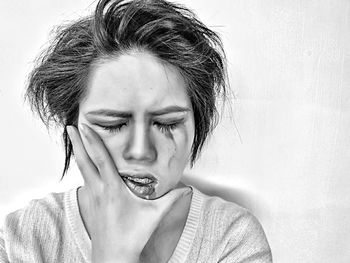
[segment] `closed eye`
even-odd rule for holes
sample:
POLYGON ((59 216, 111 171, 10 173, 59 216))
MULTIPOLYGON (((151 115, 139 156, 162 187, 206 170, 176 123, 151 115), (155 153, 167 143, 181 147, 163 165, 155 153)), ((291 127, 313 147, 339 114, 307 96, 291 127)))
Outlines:
POLYGON ((165 123, 155 122, 154 125, 156 125, 160 131, 164 133, 167 132, 168 132, 177 128, 181 122, 181 121, 179 122, 169 123, 165 123))
POLYGON ((95 124, 105 130, 110 131, 108 132, 114 133, 120 131, 123 127, 124 126, 128 124, 127 122, 123 122, 125 123, 120 123, 116 125, 103 125, 95 124))

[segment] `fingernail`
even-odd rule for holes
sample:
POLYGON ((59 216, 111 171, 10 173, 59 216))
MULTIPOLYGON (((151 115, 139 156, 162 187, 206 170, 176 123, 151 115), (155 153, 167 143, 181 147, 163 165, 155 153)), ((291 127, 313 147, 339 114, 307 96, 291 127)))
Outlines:
POLYGON ((92 140, 93 136, 92 138, 90 131, 89 132, 90 127, 89 129, 88 125, 82 123, 79 125, 82 132, 82 133, 87 140, 87 141, 91 143, 93 139, 92 140))
POLYGON ((80 130, 84 133, 82 134, 87 135, 87 129, 85 124, 81 123, 80 125, 79 123, 80 130))

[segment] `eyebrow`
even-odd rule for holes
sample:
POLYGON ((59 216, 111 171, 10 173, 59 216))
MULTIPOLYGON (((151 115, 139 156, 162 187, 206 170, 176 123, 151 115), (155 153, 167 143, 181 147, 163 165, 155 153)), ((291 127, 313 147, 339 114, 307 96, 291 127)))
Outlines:
MULTIPOLYGON (((100 110, 91 111, 86 114, 89 115, 101 115, 109 117, 129 118, 132 116, 132 112, 120 111, 113 110, 107 109, 98 109, 100 110)), ((162 109, 157 110, 155 111, 149 112, 150 115, 155 116, 166 115, 164 114, 183 112, 187 112, 191 110, 187 107, 175 106, 169 106, 162 109)))

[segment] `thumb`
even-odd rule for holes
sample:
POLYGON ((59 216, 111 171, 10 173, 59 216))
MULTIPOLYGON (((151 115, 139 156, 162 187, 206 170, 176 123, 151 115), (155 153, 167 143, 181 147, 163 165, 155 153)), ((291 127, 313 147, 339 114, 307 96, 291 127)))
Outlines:
POLYGON ((169 192, 158 199, 153 201, 156 201, 156 205, 158 209, 157 209, 159 213, 163 216, 168 213, 171 208, 174 204, 178 200, 190 193, 192 191, 190 187, 183 187, 185 188, 180 188, 174 189, 170 191, 169 192))

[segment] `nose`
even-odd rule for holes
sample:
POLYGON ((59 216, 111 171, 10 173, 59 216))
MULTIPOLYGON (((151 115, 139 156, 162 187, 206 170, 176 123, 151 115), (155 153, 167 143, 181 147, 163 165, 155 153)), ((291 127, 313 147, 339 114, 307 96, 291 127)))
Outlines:
POLYGON ((157 156, 157 152, 154 143, 153 139, 150 133, 150 129, 145 125, 135 125, 128 139, 128 141, 123 153, 124 159, 129 161, 146 162, 152 162, 156 160, 157 156))

